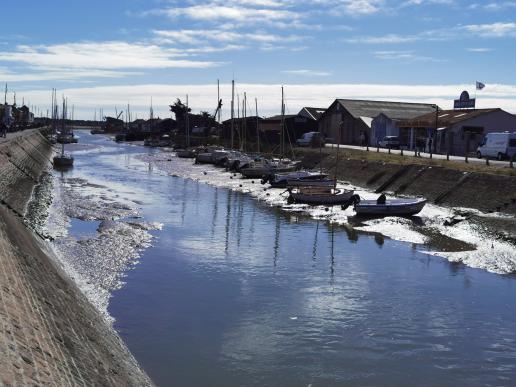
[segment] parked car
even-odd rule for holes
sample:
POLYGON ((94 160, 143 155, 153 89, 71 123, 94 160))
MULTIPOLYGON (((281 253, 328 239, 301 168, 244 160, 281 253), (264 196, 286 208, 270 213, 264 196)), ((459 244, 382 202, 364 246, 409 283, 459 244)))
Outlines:
POLYGON ((516 132, 504 132, 502 133, 488 133, 477 148, 477 158, 488 157, 495 157, 499 160, 506 158, 512 159, 516 154, 516 132))
POLYGON ((299 146, 317 146, 324 145, 324 138, 321 134, 320 132, 308 132, 304 134, 303 133, 302 137, 296 140, 296 145, 299 146))
POLYGON ((381 147, 394 149, 398 149, 400 146, 400 142, 398 137, 396 136, 387 136, 378 142, 378 145, 381 147))

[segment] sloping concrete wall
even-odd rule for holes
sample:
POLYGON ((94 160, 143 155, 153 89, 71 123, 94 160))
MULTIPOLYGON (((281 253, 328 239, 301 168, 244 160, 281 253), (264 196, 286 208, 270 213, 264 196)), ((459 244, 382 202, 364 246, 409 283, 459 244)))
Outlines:
POLYGON ((9 141, 0 144, 0 242, 0 385, 47 385, 70 386, 79 385, 94 386, 144 386, 153 384, 136 362, 114 330, 108 326, 100 315, 75 285, 60 268, 48 245, 25 226, 22 217, 26 210, 33 188, 43 170, 48 167, 53 148, 39 132, 30 132, 9 141))

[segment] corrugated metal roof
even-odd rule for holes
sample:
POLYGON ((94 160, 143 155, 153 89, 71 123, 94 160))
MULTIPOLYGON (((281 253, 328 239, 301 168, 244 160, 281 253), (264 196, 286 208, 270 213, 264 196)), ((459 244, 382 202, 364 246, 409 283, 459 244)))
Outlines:
MULTIPOLYGON (((491 109, 483 109, 461 110, 439 110, 437 125, 439 127, 448 127, 460 122, 486 114, 502 110, 499 108, 493 108, 491 109)), ((435 119, 435 112, 427 114, 425 114, 412 119, 403 121, 399 123, 398 127, 435 127, 436 124, 435 119)))
POLYGON ((392 119, 410 119, 431 112, 435 112, 435 105, 430 104, 414 103, 401 102, 379 101, 360 100, 348 99, 338 99, 337 101, 352 115, 356 118, 365 117, 369 117, 373 118, 382 113, 392 119))
POLYGON ((315 120, 318 120, 326 110, 326 108, 305 107, 304 107, 300 110, 306 110, 309 115, 315 120))

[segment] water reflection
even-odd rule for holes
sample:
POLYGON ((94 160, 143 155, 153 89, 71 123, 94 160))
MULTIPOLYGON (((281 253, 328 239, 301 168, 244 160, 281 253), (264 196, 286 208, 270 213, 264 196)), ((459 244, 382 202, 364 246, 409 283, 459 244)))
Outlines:
POLYGON ((87 154, 78 156, 83 174, 113 179, 112 189, 118 190, 116 181, 124 181, 142 200, 142 212, 147 221, 164 220, 166 229, 125 278, 126 285, 112 296, 110 310, 128 346, 158 385, 232 386, 366 385, 511 385, 516 380, 515 285, 509 278, 447 264, 439 258, 420 253, 421 246, 394 242, 377 234, 360 233, 351 227, 340 227, 322 220, 315 221, 298 214, 289 215, 260 204, 250 197, 188 180, 161 175, 132 160, 125 171, 116 152, 127 152, 123 145, 113 145, 103 158, 103 169, 98 168, 97 159, 87 154), (169 209, 178 213, 177 217, 169 217, 169 209))

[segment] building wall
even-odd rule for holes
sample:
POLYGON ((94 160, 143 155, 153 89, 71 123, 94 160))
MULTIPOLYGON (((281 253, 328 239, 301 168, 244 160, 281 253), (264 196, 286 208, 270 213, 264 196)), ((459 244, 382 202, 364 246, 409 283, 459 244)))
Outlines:
POLYGON ((445 154, 448 148, 451 155, 464 155, 468 147, 468 152, 474 152, 484 136, 488 133, 508 131, 516 131, 516 116, 504 111, 496 111, 461 122, 447 129, 444 143, 437 138, 437 151, 445 154), (468 139, 468 134, 464 132, 463 127, 482 127, 482 132, 478 134, 473 134, 469 135, 469 146, 467 145, 468 139))
POLYGON ((369 145, 376 146, 380 140, 382 140, 386 136, 400 136, 400 131, 395 122, 384 114, 381 114, 374 118, 371 124, 371 135, 369 145))

